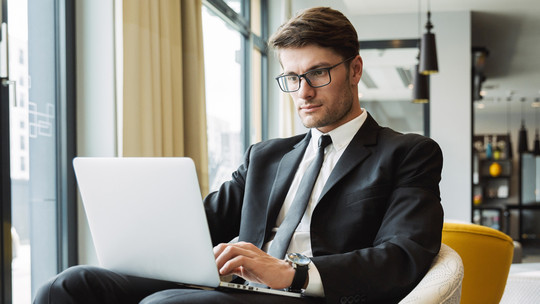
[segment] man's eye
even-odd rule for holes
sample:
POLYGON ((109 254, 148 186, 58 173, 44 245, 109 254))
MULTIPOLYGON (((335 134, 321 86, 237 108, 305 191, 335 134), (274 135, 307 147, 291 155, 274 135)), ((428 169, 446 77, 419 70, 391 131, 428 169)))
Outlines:
POLYGON ((320 70, 314 70, 309 72, 309 76, 312 77, 321 77, 326 75, 326 70, 322 69, 318 69, 320 70))
POLYGON ((291 76, 286 76, 285 80, 288 82, 296 82, 298 81, 298 77, 295 75, 289 75, 291 76))

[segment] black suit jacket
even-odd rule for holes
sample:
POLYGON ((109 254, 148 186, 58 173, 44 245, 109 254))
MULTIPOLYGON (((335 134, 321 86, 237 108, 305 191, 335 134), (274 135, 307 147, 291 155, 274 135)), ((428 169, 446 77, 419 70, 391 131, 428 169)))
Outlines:
MULTIPOLYGON (((431 139, 413 134, 403 134, 379 126, 369 114, 367 119, 344 152, 325 185, 311 220, 311 240, 313 255, 312 260, 320 273, 327 302, 332 303, 377 302, 397 302, 407 294, 425 274, 440 248, 443 215, 438 187, 442 166, 442 154, 438 145, 431 139)), ((310 138, 310 132, 304 135, 289 138, 268 140, 251 146, 246 153, 244 162, 233 174, 231 180, 223 184, 218 191, 211 194, 204 200, 213 243, 227 242, 236 236, 242 241, 250 242, 261 248, 268 238, 310 138)))

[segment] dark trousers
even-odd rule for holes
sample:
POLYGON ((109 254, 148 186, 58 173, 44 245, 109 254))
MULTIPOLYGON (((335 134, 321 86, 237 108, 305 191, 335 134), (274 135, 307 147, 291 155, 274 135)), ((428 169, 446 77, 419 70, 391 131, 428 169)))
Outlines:
POLYGON ((105 304, 110 303, 137 303, 146 304, 155 303, 166 304, 189 303, 252 303, 262 304, 267 303, 291 304, 306 303, 325 303, 323 298, 296 298, 238 291, 226 291, 190 289, 171 282, 122 275, 105 269, 91 266, 76 266, 68 269, 56 276, 38 290, 34 304, 95 303, 105 304))

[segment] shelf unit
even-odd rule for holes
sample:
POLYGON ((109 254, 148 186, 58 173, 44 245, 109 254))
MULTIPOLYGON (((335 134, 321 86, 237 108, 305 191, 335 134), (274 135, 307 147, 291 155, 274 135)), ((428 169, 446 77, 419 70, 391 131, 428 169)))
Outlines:
POLYGON ((512 164, 511 160, 506 159, 502 160, 479 160, 479 181, 478 186, 482 188, 482 196, 485 202, 501 199, 508 199, 509 195, 510 183, 512 171, 512 164), (490 174, 490 167, 498 166, 500 169, 500 174, 496 175, 490 174))
POLYGON ((506 206, 511 193, 511 184, 514 177, 512 159, 507 158, 508 136, 503 134, 475 135, 473 142, 474 151, 473 160, 473 205, 472 210, 474 223, 491 227, 503 231, 507 230, 507 220, 508 212, 506 206))
POLYGON ((510 234, 511 218, 517 217, 518 241, 523 242, 540 242, 540 156, 529 152, 520 153, 518 157, 517 170, 513 170, 513 160, 506 157, 504 150, 507 145, 507 136, 498 134, 476 135, 473 142, 474 149, 473 160, 473 198, 472 211, 474 223, 491 227, 510 234), (486 148, 488 143, 490 143, 490 152, 486 148), (490 170, 491 166, 496 166, 495 170, 490 170), (494 153, 496 148, 498 153, 494 153))

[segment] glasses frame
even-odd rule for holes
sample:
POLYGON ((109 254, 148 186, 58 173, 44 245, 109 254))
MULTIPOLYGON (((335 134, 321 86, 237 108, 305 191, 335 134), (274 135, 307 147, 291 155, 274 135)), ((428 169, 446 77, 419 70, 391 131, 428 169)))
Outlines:
POLYGON ((306 72, 302 74, 295 74, 279 75, 279 76, 275 78, 278 84, 278 86, 283 92, 288 93, 294 92, 298 91, 301 87, 301 82, 303 77, 309 85, 313 88, 318 88, 326 86, 330 84, 332 79, 331 80, 331 75, 330 70, 354 58, 356 58, 357 54, 353 56, 348 58, 332 66, 328 67, 313 69, 306 72), (325 84, 316 86, 312 85, 311 81, 307 78, 306 74, 312 73, 316 71, 321 71, 319 70, 324 70, 328 73, 329 81, 325 84), (280 79, 286 77, 291 77, 289 76, 294 76, 298 77, 298 88, 295 90, 286 90, 282 88, 280 83, 280 79))

